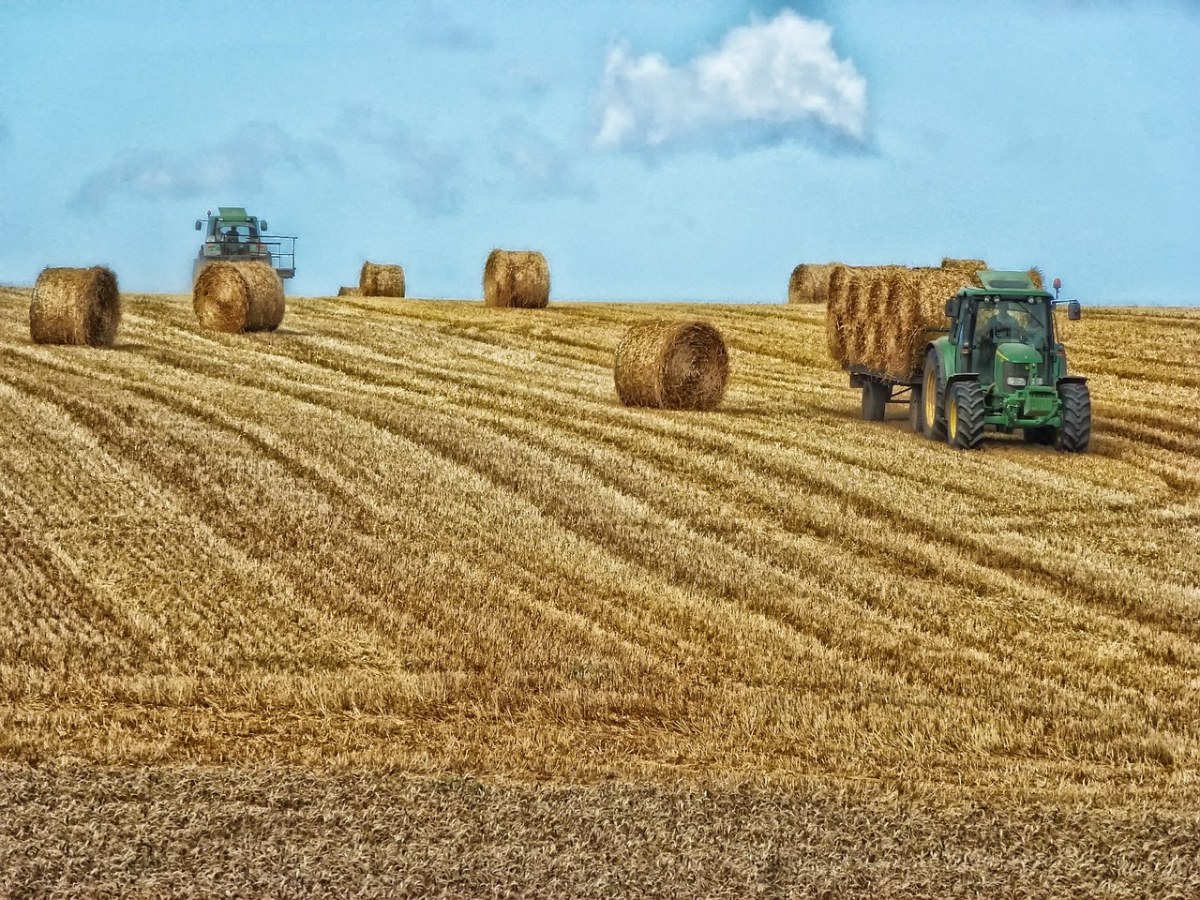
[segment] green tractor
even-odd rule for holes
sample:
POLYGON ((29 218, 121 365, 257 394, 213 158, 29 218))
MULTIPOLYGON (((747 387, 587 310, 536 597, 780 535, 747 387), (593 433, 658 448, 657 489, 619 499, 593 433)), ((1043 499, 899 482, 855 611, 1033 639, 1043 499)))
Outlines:
POLYGON ((193 284, 206 264, 218 261, 261 261, 273 266, 282 279, 291 279, 295 274, 295 236, 267 235, 268 223, 250 215, 242 207, 219 207, 216 215, 209 209, 206 220, 196 219, 195 230, 205 232, 204 241, 193 264, 193 284))
MULTIPOLYGON (((1026 442, 1053 445, 1065 452, 1087 452, 1091 434, 1091 402, 1086 378, 1068 374, 1065 349, 1055 335, 1053 310, 1061 283, 1055 278, 1053 295, 1036 287, 1027 273, 985 270, 979 273, 983 288, 965 288, 946 302, 945 313, 952 323, 948 335, 937 337, 928 346, 919 383, 914 377, 911 387, 912 420, 928 438, 945 440, 952 446, 969 450, 980 446, 986 425, 1008 434, 1020 429, 1026 442)), ((1081 317, 1079 302, 1069 301, 1068 316, 1072 321, 1081 317)))

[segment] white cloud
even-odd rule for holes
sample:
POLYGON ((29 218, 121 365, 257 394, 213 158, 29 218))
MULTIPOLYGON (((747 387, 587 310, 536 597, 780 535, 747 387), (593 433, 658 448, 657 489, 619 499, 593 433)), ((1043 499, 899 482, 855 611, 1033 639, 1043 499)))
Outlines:
POLYGON ((601 121, 595 142, 608 148, 638 147, 652 149, 689 142, 767 143, 791 137, 821 136, 852 145, 866 143, 867 82, 850 60, 839 58, 832 45, 832 29, 828 24, 785 10, 768 22, 756 22, 730 30, 716 50, 701 55, 680 66, 673 66, 658 52, 636 57, 623 46, 614 47, 608 54, 601 94, 601 121))
POLYGON ((88 177, 77 190, 71 201, 76 208, 100 210, 115 196, 124 195, 144 199, 204 197, 227 192, 254 192, 262 189, 265 177, 273 170, 286 167, 304 171, 313 163, 334 171, 340 166, 336 153, 327 144, 295 138, 275 123, 256 122, 244 125, 225 140, 186 154, 175 154, 151 151, 132 151, 120 155, 111 164, 88 177))

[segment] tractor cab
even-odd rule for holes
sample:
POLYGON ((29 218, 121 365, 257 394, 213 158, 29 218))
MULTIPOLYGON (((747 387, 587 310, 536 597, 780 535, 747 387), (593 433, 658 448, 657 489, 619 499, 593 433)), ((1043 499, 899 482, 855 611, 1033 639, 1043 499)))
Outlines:
POLYGON ((216 213, 208 209, 206 219, 196 219, 195 230, 204 232, 204 239, 193 265, 193 282, 207 264, 216 261, 259 261, 271 265, 283 280, 291 278, 295 275, 295 236, 268 235, 269 223, 247 213, 243 207, 219 207, 216 213))
MULTIPOLYGON (((1055 334, 1053 309, 1060 284, 1056 278, 1054 295, 1038 287, 1027 273, 986 270, 979 273, 981 287, 964 288, 946 302, 945 313, 952 323, 948 335, 934 340, 928 346, 922 384, 921 426, 927 436, 944 436, 954 447, 978 447, 985 425, 1006 432, 1022 429, 1025 439, 1037 443, 1056 443, 1060 448, 1077 452, 1087 448, 1091 429, 1090 398, 1085 378, 1068 375, 1065 350, 1055 334)), ((1080 311, 1077 301, 1069 301, 1068 318, 1079 319, 1080 311)))
POLYGON ((1036 287, 1027 273, 997 272, 988 270, 981 273, 982 288, 965 288, 947 303, 946 312, 952 321, 950 340, 955 352, 958 371, 975 373, 986 392, 1002 394, 1037 386, 1053 387, 1062 370, 1063 347, 1055 341, 1053 311, 1054 296, 1036 287))

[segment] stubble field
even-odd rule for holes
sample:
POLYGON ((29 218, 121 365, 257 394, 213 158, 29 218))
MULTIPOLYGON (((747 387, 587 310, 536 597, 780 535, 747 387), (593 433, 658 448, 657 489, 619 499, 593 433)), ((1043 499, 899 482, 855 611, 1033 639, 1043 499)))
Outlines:
POLYGON ((287 895, 270 862, 294 863, 298 888, 471 895, 518 872, 543 872, 537 893, 601 894, 615 887, 739 896, 756 884, 864 896, 1052 892, 1072 883, 1108 897, 1200 892, 1200 335, 1200 311, 1095 309, 1065 331, 1072 367, 1090 377, 1096 418, 1091 454, 1075 457, 1000 436, 968 454, 907 434, 902 406, 881 425, 858 421, 858 398, 826 356, 821 308, 556 304, 544 311, 483 309, 479 304, 339 298, 292 299, 281 331, 242 338, 200 331, 187 298, 131 295, 115 350, 39 347, 28 340, 28 291, 0 290, 0 761, 0 882, 126 893, 189 871, 191 881, 287 895), (612 353, 626 326, 647 316, 699 314, 725 332, 734 374, 722 409, 706 414, 623 409, 612 390, 612 353), (190 868, 169 850, 189 822, 219 847, 190 868), (404 845, 364 875, 373 824, 404 845), (277 855, 260 858, 229 821, 254 822, 277 855), (348 819, 345 795, 380 798, 348 819), (122 858, 135 831, 151 850, 122 858), (660 866, 687 846, 695 865, 660 866), (57 845, 86 848, 53 863, 57 845), (355 836, 329 852, 338 828, 355 836))

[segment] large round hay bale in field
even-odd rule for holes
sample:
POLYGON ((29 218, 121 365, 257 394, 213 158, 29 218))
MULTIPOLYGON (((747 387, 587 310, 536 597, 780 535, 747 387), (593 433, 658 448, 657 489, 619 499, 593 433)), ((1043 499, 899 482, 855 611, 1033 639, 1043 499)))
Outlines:
POLYGON ((224 332, 237 333, 248 331, 274 330, 282 321, 285 309, 283 284, 275 269, 263 262, 216 262, 206 266, 197 279, 193 291, 193 306, 201 326, 224 332))
POLYGON ((121 301, 116 275, 106 267, 97 266, 88 268, 46 268, 40 273, 33 290, 30 308, 30 333, 34 343, 100 346, 111 346, 115 339, 121 316, 121 301))
POLYGON ((800 264, 794 268, 789 280, 788 295, 788 303, 826 303, 828 299, 829 278, 837 263, 828 264, 800 264))
POLYGON ((405 297, 406 282, 403 269, 400 265, 378 264, 367 261, 362 264, 360 275, 359 290, 361 295, 371 297, 394 297, 401 298, 405 297))
POLYGON ((338 292, 338 296, 361 296, 362 293, 360 288, 349 286, 340 286, 338 292))
POLYGON ((729 374, 729 362, 726 347, 720 332, 707 322, 687 320, 680 321, 652 320, 632 326, 619 344, 615 355, 614 376, 617 393, 624 405, 689 410, 711 410, 719 404, 725 392, 729 374))
POLYGON ((550 291, 550 274, 546 258, 538 251, 512 251, 493 249, 487 258, 483 275, 483 290, 485 307, 545 308, 548 304, 550 291))

